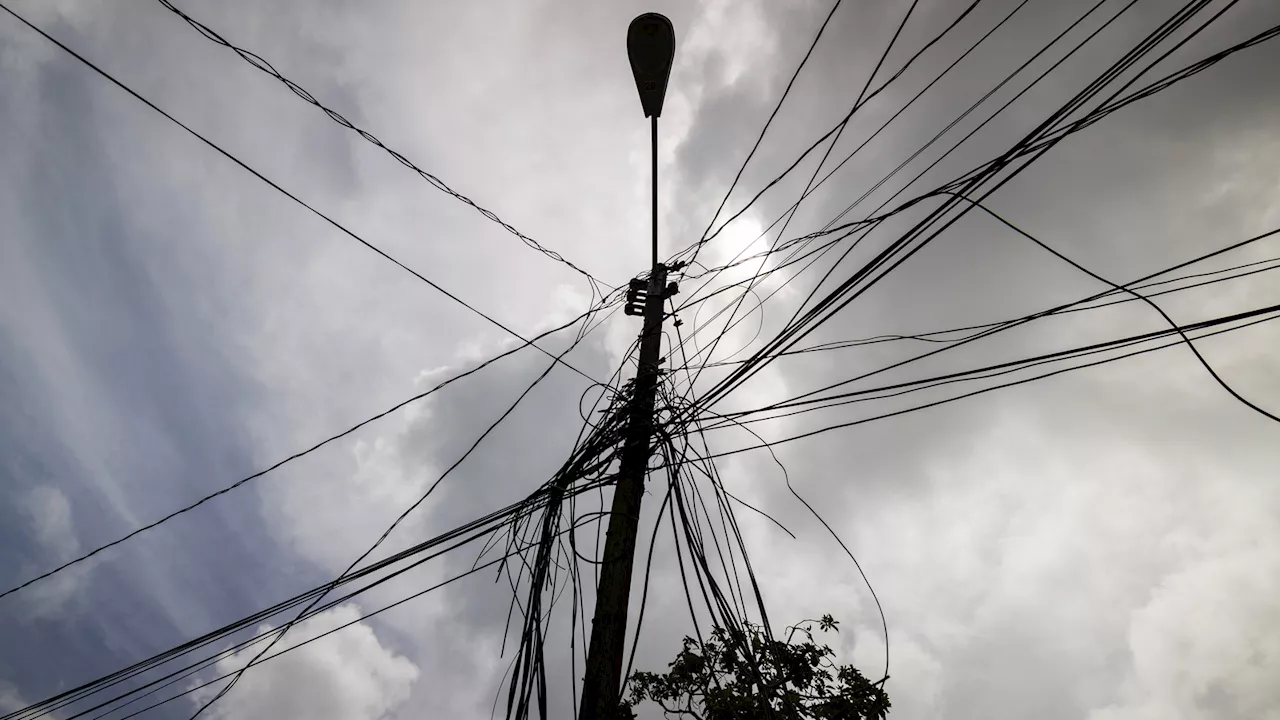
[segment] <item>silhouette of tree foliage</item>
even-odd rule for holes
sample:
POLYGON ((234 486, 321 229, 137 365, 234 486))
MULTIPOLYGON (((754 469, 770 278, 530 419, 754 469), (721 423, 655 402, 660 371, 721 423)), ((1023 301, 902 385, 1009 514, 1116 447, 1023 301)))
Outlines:
POLYGON ((704 643, 686 636, 681 650, 666 673, 634 672, 628 681, 629 695, 620 702, 620 718, 636 718, 634 707, 647 700, 660 706, 668 718, 692 718, 696 720, 814 719, 831 720, 882 720, 891 706, 882 682, 872 683, 851 665, 836 665, 832 648, 815 643, 812 630, 815 623, 822 632, 837 631, 837 622, 828 614, 817 620, 806 620, 788 629, 787 641, 767 638, 760 626, 747 623, 743 632, 731 633, 717 625, 704 643), (798 633, 805 641, 793 642, 798 633))

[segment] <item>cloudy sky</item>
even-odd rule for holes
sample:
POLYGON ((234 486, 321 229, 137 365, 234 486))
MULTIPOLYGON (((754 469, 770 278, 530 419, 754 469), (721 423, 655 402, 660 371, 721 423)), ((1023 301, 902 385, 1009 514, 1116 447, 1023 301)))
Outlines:
MULTIPOLYGON (((0 14, 0 580, 5 590, 371 416, 519 342, 267 186, 6 14, 0 14)), ((1185 348, 1175 348, 778 446, 791 481, 858 556, 885 609, 895 718, 1280 718, 1280 591, 1280 427, 1231 398, 1185 348)), ((179 3, 421 167, 609 285, 621 285, 648 263, 648 133, 624 54, 625 26, 638 13, 656 9, 673 19, 679 45, 661 128, 663 255, 697 241, 832 5, 808 0, 367 2, 179 3)), ((357 558, 548 365, 547 356, 527 349, 306 457, 0 603, 0 709, 13 710, 118 669, 330 579, 357 558)), ((4 3, 288 190, 526 338, 575 317, 592 302, 588 283, 426 182, 152 0, 8 0, 4 3)), ((1106 279, 1122 283, 1280 226, 1280 48, 1274 41, 1240 54, 1065 141, 987 200, 992 209, 1106 279)), ((510 589, 481 574, 356 625, 254 670, 212 710, 216 718, 486 718, 511 656, 500 655, 510 589)), ((810 343, 937 330, 1016 317, 1107 289, 1000 224, 974 211, 812 335, 810 343)), ((721 459, 726 486, 791 528, 796 540, 753 513, 738 513, 775 624, 829 613, 842 621, 838 657, 879 678, 886 643, 868 589, 837 543, 792 495, 770 456, 758 450, 721 459)), ((550 477, 576 438, 584 377, 557 367, 393 535, 388 546, 404 547, 519 499, 550 477)), ((1093 5, 1032 0, 804 203, 787 236, 816 231, 1093 5)), ((846 113, 911 3, 845 0, 728 203, 734 212, 846 113)), ((926 191, 1005 150, 1181 6, 1169 0, 1142 0, 912 188, 926 191)), ((1134 303, 1049 320, 881 377, 885 382, 948 372, 1163 328, 1154 310, 1134 303)), ((757 408, 919 353, 919 344, 896 343, 779 360, 717 408, 757 408)), ((987 0, 853 119, 828 165, 845 156, 1018 3, 987 0)), ((1236 391, 1273 413, 1280 411, 1280 329, 1266 323, 1201 342, 1202 354, 1236 391)), ((658 541, 637 667, 661 670, 691 627, 670 541, 658 541)), ((1280 284, 1267 272, 1164 297, 1161 306, 1182 324, 1280 303, 1280 284)), ((1124 5, 1112 0, 853 213, 870 211, 1124 5)), ((280 645, 285 648, 470 568, 475 553, 444 557, 376 592, 323 614, 280 645)), ((813 157, 703 249, 707 265, 765 245, 756 238, 799 194, 817 162, 813 157)), ((1152 73, 1169 72, 1280 22, 1280 5, 1242 0, 1152 73)), ((811 270, 732 332, 711 359, 721 360, 778 329, 814 285, 811 270)), ((616 368, 639 326, 618 313, 565 358, 600 380, 616 368)), ((947 396, 950 390, 761 423, 756 430, 773 440, 947 396)), ((955 0, 920 0, 885 65, 894 71, 969 5, 955 0)), ((1186 270, 1200 273, 1280 256, 1275 238, 1186 270)), ((570 707, 567 638, 558 634, 549 659, 562 713, 570 707)), ((837 272, 849 273, 921 214, 878 230, 837 272)), ((738 430, 711 433, 718 450, 756 442, 738 430)), ((200 691, 151 713, 188 718, 200 691)), ((653 485, 642 521, 642 553, 661 497, 653 485)))

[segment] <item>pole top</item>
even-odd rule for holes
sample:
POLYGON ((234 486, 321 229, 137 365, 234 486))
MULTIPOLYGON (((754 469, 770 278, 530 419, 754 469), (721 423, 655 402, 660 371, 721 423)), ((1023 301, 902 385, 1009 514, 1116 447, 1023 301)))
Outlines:
POLYGON ((644 112, 646 117, 659 117, 661 113, 675 49, 675 37, 672 23, 666 16, 656 13, 646 13, 636 17, 630 24, 627 36, 627 51, 644 112))

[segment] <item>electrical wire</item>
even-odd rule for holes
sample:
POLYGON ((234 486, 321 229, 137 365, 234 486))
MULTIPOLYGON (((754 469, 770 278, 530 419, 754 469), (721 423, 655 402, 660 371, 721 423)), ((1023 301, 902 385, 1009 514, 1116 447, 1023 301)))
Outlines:
MULTIPOLYGON (((0 8, 100 75, 275 189, 360 243, 414 276, 442 294, 525 343, 520 348, 532 346, 592 382, 596 381, 569 363, 555 356, 496 320, 485 314, 394 258, 272 181, 224 149, 175 118, 93 63, 0 2, 0 8)), ((272 467, 243 479, 163 518, 93 550, 56 568, 1 593, 0 598, 16 592, 40 580, 44 579, 124 541, 188 511, 212 498, 229 491, 284 464, 309 453, 330 442, 346 435, 364 425, 424 396, 424 394, 410 399, 383 413, 361 423, 302 452, 289 457, 272 467)))
MULTIPOLYGON (((98 74, 126 92, 188 133, 267 184, 271 187, 343 233, 426 284, 451 300, 469 310, 510 335, 534 347, 549 357, 555 356, 453 294, 415 270, 409 267, 338 222, 288 191, 223 148, 180 121, 95 64, 27 20, 2 3, 0 3, 2 9, 98 74)), ((590 381, 596 380, 560 359, 560 362, 590 381)))
MULTIPOLYGON (((469 369, 443 381, 425 392, 419 393, 316 443, 309 447, 282 459, 263 469, 246 476, 152 522, 137 528, 114 540, 100 545, 77 557, 1 593, 0 598, 18 592, 35 583, 50 577, 107 550, 159 526, 247 483, 262 477, 333 442, 343 438, 368 425, 431 395, 456 381, 467 377, 502 359, 532 345, 532 340, 513 348, 488 359, 469 369)), ((565 329, 590 316, 595 311, 588 311, 569 322, 540 334, 535 340, 543 338, 565 329)))
MULTIPOLYGON (((883 335, 858 339, 827 342, 781 353, 780 357, 842 350, 898 341, 914 341, 945 344, 960 341, 965 337, 938 340, 937 336, 974 331, 982 331, 1016 322, 1020 318, 1015 319, 905 335, 883 335)), ((1211 272, 1187 275, 1171 279, 1132 286, 1135 291, 1190 279, 1224 274, 1247 268, 1256 268, 1249 271, 1146 294, 1147 299, 1202 287, 1280 269, 1280 257, 1237 265, 1211 272), (1260 264, 1268 267, 1257 268, 1260 264)), ((1049 312, 1045 317, 1097 310, 1115 305, 1135 302, 1138 298, 1126 297, 1103 303, 1078 307, 1071 307, 1049 312)), ((707 368, 742 364, 743 361, 730 360, 702 364, 707 368)))
MULTIPOLYGON (((929 358, 979 340, 1067 310, 1074 307, 1078 307, 1116 293, 1113 288, 1075 301, 1058 305, 1017 319, 998 324, 939 348, 849 378, 825 385, 820 388, 803 393, 786 402, 795 402, 929 358)), ((1252 244, 1280 234, 1280 227, 1190 259, 1139 278, 1121 286, 1126 288, 1138 286, 1150 280, 1243 248, 1252 244)), ((761 409, 774 409, 776 403, 761 409)))
POLYGON ((1128 293, 1135 299, 1145 303, 1159 314, 1171 327, 1177 331, 1188 348, 1213 379, 1235 399, 1256 412, 1273 421, 1280 422, 1280 418, 1244 397, 1227 383, 1213 368, 1178 324, 1168 315, 1166 311, 1149 298, 1131 289, 1115 284, 1081 265, 1020 228, 982 204, 974 202, 977 207, 1006 226, 1072 267, 1118 291, 1128 293))
MULTIPOLYGON (((766 447, 770 447, 822 434, 836 430, 843 429, 936 407, 983 394, 1036 381, 1068 372, 1087 368, 1172 347, 1183 345, 1183 341, 1180 339, 1167 344, 1077 366, 1073 366, 1034 376, 987 387, 957 396, 949 397, 921 405, 857 420, 828 426, 796 435, 755 445, 720 452, 710 456, 716 458, 725 457, 766 447)), ((1280 319, 1280 305, 1265 309, 1278 314, 1272 316, 1259 318, 1234 328, 1229 328, 1199 336, 1196 339, 1217 335, 1274 320, 1280 319)), ((1189 326, 1181 326, 1185 330, 1189 326)))
POLYGON ((231 50, 248 64, 279 81, 300 98, 320 110, 336 123, 354 132, 367 142, 385 151, 398 162, 413 171, 435 188, 470 206, 487 219, 497 224, 532 248, 545 256, 570 268, 588 280, 594 293, 606 294, 600 291, 601 283, 590 274, 578 267, 558 253, 545 247, 499 218, 495 213, 478 205, 472 200, 454 190, 436 176, 422 169, 398 151, 393 150, 372 134, 356 125, 333 109, 325 105, 311 93, 279 72, 261 55, 236 46, 205 24, 195 19, 168 0, 155 0, 163 7, 178 16, 205 38, 216 44, 231 50))
MULTIPOLYGON (((709 406, 770 362, 776 352, 788 350, 806 336, 895 269, 966 214, 970 207, 966 205, 956 213, 947 216, 960 202, 955 196, 946 196, 942 206, 933 211, 831 292, 802 318, 788 327, 757 353, 752 360, 735 370, 704 396, 702 405, 709 406), (941 227, 925 233, 930 226, 939 223, 941 227)), ((1191 19, 1196 11, 1203 9, 1207 2, 1193 0, 1150 34, 1134 50, 1130 51, 1002 155, 1002 162, 968 180, 957 192, 967 195, 1011 165, 1013 156, 1023 147, 1033 142, 1060 119, 1101 91, 1108 81, 1124 69, 1133 65, 1145 52, 1191 19)), ((1013 170, 978 197, 979 202, 1002 187, 1053 146, 1048 145, 1013 170)), ((1106 28, 1105 24, 1090 37, 1106 28)), ((1114 22, 1118 15, 1107 22, 1114 22)))
MULTIPOLYGON (((789 80, 783 92, 747 156, 742 163, 700 240, 693 249, 693 253, 687 265, 696 265, 698 251, 705 243, 711 230, 749 163, 762 143, 767 131, 783 105, 795 82, 812 55, 828 25, 840 6, 842 0, 836 0, 819 29, 804 56, 789 80)), ((669 261, 668 266, 676 263, 669 261)))
MULTIPOLYGON (((312 589, 199 637, 91 682, 71 689, 21 710, 3 716, 3 720, 32 717, 32 710, 56 709, 106 688, 137 676, 164 663, 185 655, 254 624, 313 599, 330 586, 326 585, 312 589)), ((350 573, 339 584, 346 585, 373 576, 382 571, 460 538, 466 538, 460 544, 467 544, 494 532, 512 519, 532 512, 548 499, 545 489, 540 489, 524 500, 479 518, 350 573)), ((394 578, 459 545, 416 560, 343 597, 312 610, 308 616, 329 609, 394 578)), ((593 490, 592 484, 570 491, 575 494, 593 490)), ((232 647, 231 652, 257 640, 256 639, 232 647)))
MULTIPOLYGON (((1187 332, 1245 320, 1280 311, 1280 305, 1274 305, 1217 318, 1077 347, 956 372, 872 388, 801 400, 791 400, 772 404, 765 408, 738 411, 715 415, 729 421, 767 411, 784 410, 797 407, 821 405, 808 410, 784 413, 743 421, 750 422, 779 419, 804 412, 871 400, 881 400, 954 383, 996 377, 1059 360, 1088 356, 1115 349, 1137 345, 1176 334, 1182 336, 1182 343, 1188 342, 1187 332)), ((707 427, 713 429, 727 426, 727 422, 707 427)), ((1176 342, 1158 348, 1172 347, 1176 342)))

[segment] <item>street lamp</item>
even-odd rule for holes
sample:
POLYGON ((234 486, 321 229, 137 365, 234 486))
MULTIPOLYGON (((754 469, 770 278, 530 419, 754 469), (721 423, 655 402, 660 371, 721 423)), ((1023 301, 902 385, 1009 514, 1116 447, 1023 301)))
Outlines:
POLYGON ((652 266, 658 265, 657 164, 657 132, 658 118, 661 114, 675 49, 674 29, 669 19, 659 13, 645 13, 635 18, 628 27, 627 42, 627 52, 645 116, 651 119, 652 177, 652 266))

